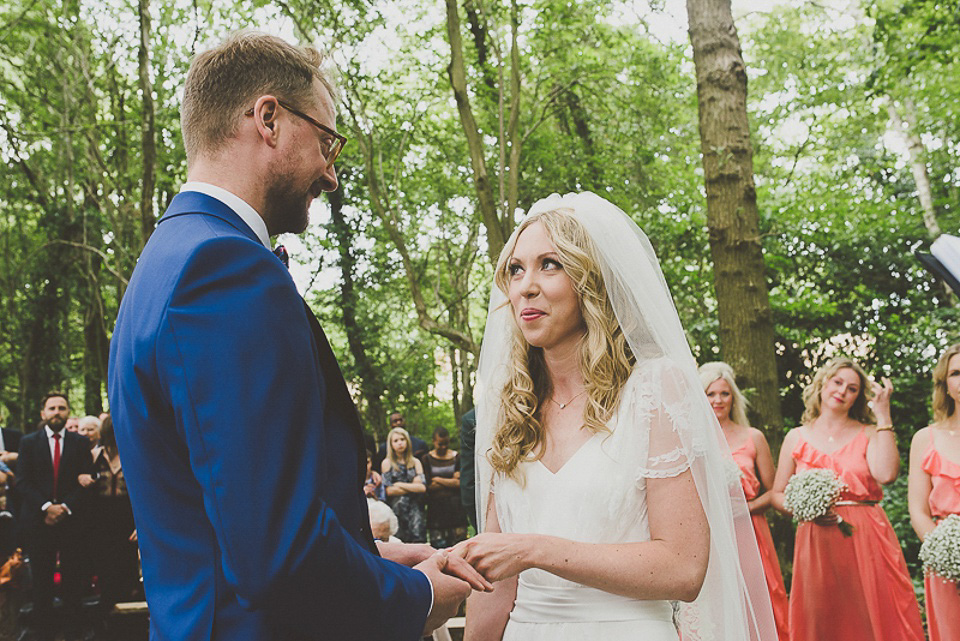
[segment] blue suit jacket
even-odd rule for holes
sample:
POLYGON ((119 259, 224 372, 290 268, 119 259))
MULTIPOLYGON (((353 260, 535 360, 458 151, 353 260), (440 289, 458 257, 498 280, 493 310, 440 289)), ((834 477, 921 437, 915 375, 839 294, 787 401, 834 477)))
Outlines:
POLYGON ((412 641, 421 635, 432 593, 426 576, 376 555, 362 492, 365 465, 358 417, 323 333, 300 297, 286 268, 229 207, 206 195, 188 192, 177 195, 144 249, 125 294, 111 342, 109 392, 118 445, 133 506, 141 550, 145 589, 151 616, 151 638, 175 641, 201 640, 339 639, 412 641))

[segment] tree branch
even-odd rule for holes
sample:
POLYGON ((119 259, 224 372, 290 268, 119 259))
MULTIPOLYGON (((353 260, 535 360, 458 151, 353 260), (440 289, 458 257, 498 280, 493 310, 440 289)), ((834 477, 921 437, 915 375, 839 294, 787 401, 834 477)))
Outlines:
POLYGON ((109 256, 99 249, 86 244, 72 241, 62 240, 52 240, 41 246, 41 250, 52 245, 65 245, 73 247, 96 254, 104 261, 103 265, 106 270, 125 286, 129 284, 128 280, 108 264, 110 260, 109 256))

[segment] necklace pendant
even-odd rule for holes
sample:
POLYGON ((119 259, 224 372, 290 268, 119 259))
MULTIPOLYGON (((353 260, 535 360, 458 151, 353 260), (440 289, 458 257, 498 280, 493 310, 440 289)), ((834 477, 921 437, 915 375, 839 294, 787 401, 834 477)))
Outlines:
POLYGON ((566 406, 566 403, 559 403, 559 409, 563 410, 566 406))

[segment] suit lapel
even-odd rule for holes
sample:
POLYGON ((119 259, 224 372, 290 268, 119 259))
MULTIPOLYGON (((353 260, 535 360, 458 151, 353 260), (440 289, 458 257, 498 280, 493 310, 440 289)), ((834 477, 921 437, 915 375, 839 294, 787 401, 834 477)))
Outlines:
POLYGON ((343 414, 349 423, 357 443, 357 447, 360 476, 359 480, 361 485, 365 479, 366 473, 366 456, 361 421, 356 406, 353 401, 342 375, 331 347, 318 321, 310 308, 304 300, 304 306, 317 347, 319 364, 327 386, 327 403, 337 403, 343 410, 343 414))
POLYGON ((43 462, 48 473, 52 483, 53 468, 51 452, 45 426, 39 430, 39 437, 38 442, 40 449, 40 457, 43 462))

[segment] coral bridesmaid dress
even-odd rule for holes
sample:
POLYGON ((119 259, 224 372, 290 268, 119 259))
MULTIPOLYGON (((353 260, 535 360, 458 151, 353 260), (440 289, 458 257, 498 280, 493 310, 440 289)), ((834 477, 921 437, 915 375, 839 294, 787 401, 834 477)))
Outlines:
POLYGON ((801 437, 792 454, 798 472, 816 468, 832 469, 848 487, 835 510, 842 518, 856 528, 851 536, 845 536, 838 527, 802 523, 797 527, 790 605, 790 632, 792 641, 923 641, 924 636, 919 608, 900 546, 885 513, 878 503, 882 496, 882 488, 869 472, 866 455, 869 438, 862 428, 853 440, 830 454, 818 451, 801 437))
MULTIPOLYGON (((937 576, 928 574, 925 578, 925 588, 928 628, 931 641, 960 641, 960 584, 954 581, 948 581, 937 576)), ((960 514, 960 465, 941 457, 934 445, 934 438, 931 438, 931 443, 922 463, 923 470, 931 476, 932 489, 928 499, 932 516, 938 520, 952 514, 960 514)))
MULTIPOLYGON (((788 605, 787 596, 778 559, 766 517, 762 514, 752 514, 752 521, 763 566, 766 582, 769 592, 778 634, 780 641, 788 641, 788 605)), ((741 484, 747 501, 753 500, 760 492, 761 484, 756 474, 756 447, 752 438, 747 438, 746 442, 731 454, 741 471, 741 484)))

